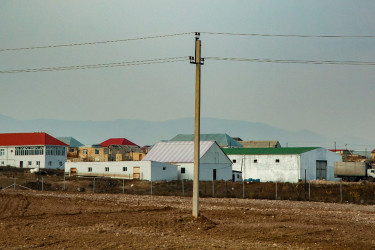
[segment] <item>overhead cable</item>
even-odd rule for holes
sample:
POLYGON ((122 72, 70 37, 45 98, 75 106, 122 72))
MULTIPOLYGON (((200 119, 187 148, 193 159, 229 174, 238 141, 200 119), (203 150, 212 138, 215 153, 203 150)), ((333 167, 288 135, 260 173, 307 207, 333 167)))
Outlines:
POLYGON ((217 57, 205 57, 205 60, 215 60, 228 61, 249 62, 271 63, 278 63, 299 64, 323 64, 344 65, 352 65, 371 66, 375 65, 375 62, 361 61, 337 61, 331 60, 325 61, 303 60, 294 60, 274 59, 270 59, 248 58, 237 58, 217 57))
POLYGON ((310 35, 290 34, 272 34, 252 33, 235 33, 215 32, 200 32, 201 34, 216 35, 221 35, 242 36, 249 36, 270 37, 288 37, 307 38, 375 38, 375 35, 310 35))
POLYGON ((145 37, 133 38, 114 40, 101 41, 93 42, 76 43, 66 44, 55 45, 37 46, 32 47, 14 48, 10 48, 0 49, 0 52, 7 51, 28 50, 53 48, 79 46, 100 44, 113 43, 124 42, 142 40, 153 39, 169 37, 186 35, 188 34, 192 34, 195 32, 186 32, 184 33, 179 33, 163 35, 151 36, 145 37))
POLYGON ((170 63, 174 62, 187 61, 189 57, 186 56, 182 57, 177 57, 165 58, 155 59, 143 60, 123 62, 109 63, 101 64, 81 65, 69 66, 41 68, 25 69, 6 70, 0 71, 0 73, 18 73, 33 72, 56 71, 68 70, 87 69, 101 68, 120 67, 132 66, 152 64, 170 63))

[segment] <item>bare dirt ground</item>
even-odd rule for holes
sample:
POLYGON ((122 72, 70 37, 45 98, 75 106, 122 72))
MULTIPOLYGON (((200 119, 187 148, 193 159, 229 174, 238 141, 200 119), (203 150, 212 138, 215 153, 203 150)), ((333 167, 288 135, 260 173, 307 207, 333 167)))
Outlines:
POLYGON ((0 195, 0 249, 28 249, 33 248, 56 249, 132 249, 183 248, 206 249, 216 248, 239 249, 262 249, 277 248, 300 249, 375 249, 375 206, 369 205, 341 204, 310 202, 217 198, 200 198, 200 208, 201 216, 198 220, 191 217, 192 197, 180 197, 144 196, 117 194, 98 194, 28 191, 1 190, 0 195))

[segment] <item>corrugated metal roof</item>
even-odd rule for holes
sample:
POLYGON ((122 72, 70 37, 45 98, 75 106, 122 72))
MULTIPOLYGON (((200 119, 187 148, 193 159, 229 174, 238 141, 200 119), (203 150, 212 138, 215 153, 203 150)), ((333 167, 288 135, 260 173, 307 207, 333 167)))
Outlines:
POLYGON ((84 144, 83 144, 74 138, 72 137, 57 137, 57 139, 65 143, 71 147, 77 147, 84 146, 84 144))
MULTIPOLYGON (((222 147, 242 147, 242 145, 227 134, 200 134, 200 140, 203 141, 216 141, 219 146, 222 147)), ((181 134, 177 135, 169 141, 194 141, 194 134, 181 134)))
MULTIPOLYGON (((160 142, 156 143, 150 151, 142 160, 145 160, 172 163, 187 163, 194 162, 194 141, 171 141, 169 142, 160 142)), ((215 142, 216 141, 200 141, 200 158, 208 151, 215 142)))
POLYGON ((39 145, 43 145, 68 146, 68 145, 57 139, 46 133, 42 132, 38 132, 34 133, 10 133, 0 134, 0 146, 22 146, 39 145))
POLYGON ((290 147, 286 148, 224 148, 223 151, 228 155, 278 155, 295 154, 299 154, 313 150, 318 148, 320 147, 290 147))

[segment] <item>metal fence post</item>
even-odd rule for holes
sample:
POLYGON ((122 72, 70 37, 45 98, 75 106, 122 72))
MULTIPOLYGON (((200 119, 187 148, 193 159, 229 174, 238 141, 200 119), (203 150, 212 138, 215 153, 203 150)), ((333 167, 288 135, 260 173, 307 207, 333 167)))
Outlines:
POLYGON ((278 190, 277 181, 276 184, 276 201, 278 198, 278 190))
POLYGON ((95 193, 95 176, 93 179, 93 193, 95 193))
POLYGON ((212 182, 212 197, 214 197, 214 179, 212 182))
POLYGON ((244 199, 245 197, 245 182, 243 178, 242 185, 242 189, 243 195, 242 195, 244 199))
POLYGON ((184 196, 184 180, 182 178, 181 182, 182 180, 182 196, 184 196))
POLYGON ((343 200, 342 189, 342 182, 340 182, 340 202, 344 201, 343 200))

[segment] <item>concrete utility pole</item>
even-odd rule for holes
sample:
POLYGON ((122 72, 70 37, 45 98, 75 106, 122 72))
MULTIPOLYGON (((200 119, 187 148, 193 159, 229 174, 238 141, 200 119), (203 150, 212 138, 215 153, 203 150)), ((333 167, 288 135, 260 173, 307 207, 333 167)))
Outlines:
POLYGON ((196 74, 195 97, 195 118, 194 141, 194 160, 193 183, 193 203, 192 214, 196 219, 199 215, 199 175, 200 141, 200 89, 201 89, 200 85, 201 75, 200 70, 201 72, 201 66, 203 63, 204 59, 201 59, 201 42, 199 39, 200 33, 195 33, 196 36, 195 41, 195 58, 190 56, 190 63, 196 64, 196 74))

